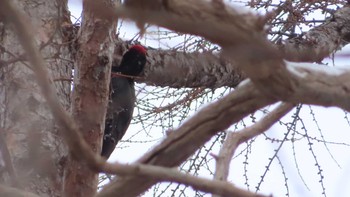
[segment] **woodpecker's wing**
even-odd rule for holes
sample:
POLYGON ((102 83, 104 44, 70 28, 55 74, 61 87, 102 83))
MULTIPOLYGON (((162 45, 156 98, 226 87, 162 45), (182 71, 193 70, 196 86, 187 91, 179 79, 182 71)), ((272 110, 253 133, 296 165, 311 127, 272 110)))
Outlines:
POLYGON ((124 135, 131 121, 136 98, 135 97, 134 82, 127 78, 121 77, 111 78, 110 97, 107 112, 105 124, 105 130, 103 140, 102 153, 100 154, 108 159, 115 147, 124 135))

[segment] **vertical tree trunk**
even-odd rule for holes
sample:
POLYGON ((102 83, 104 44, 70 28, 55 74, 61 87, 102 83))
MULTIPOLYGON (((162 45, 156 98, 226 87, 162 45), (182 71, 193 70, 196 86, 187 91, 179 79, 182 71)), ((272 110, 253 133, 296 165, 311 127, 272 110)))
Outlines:
MULTIPOLYGON (((59 135, 59 131, 55 124, 50 111, 44 99, 41 94, 30 66, 25 60, 25 52, 23 51, 16 35, 12 30, 11 26, 0 19, 0 58, 3 64, 0 65, 0 127, 11 155, 12 162, 15 167, 15 171, 20 178, 18 180, 20 186, 27 190, 38 194, 41 196, 60 196, 63 179, 63 171, 64 159, 67 154, 66 147, 59 135)), ((29 24, 34 26, 36 43, 41 47, 41 54, 47 61, 48 68, 56 88, 58 97, 65 108, 69 110, 70 96, 70 82, 72 63, 72 58, 67 44, 67 40, 64 40, 62 25, 70 24, 68 9, 66 0, 29 0, 25 1, 15 1, 14 3, 26 16, 29 24)), ((3 171, 0 175, 5 184, 9 185, 13 174, 3 171)))
MULTIPOLYGON (((87 0, 83 2, 83 15, 79 38, 79 49, 77 54, 75 67, 74 86, 72 101, 72 115, 79 129, 83 134, 84 138, 96 154, 100 154, 101 150, 101 144, 103 133, 109 87, 110 75, 110 70, 114 48, 114 42, 116 23, 108 14, 113 4, 109 1, 100 1, 96 2, 87 0)), ((83 197, 92 196, 97 192, 98 177, 98 173, 88 168, 87 165, 74 159, 73 155, 69 155, 68 162, 65 172, 64 190, 65 196, 85 196, 83 197)))

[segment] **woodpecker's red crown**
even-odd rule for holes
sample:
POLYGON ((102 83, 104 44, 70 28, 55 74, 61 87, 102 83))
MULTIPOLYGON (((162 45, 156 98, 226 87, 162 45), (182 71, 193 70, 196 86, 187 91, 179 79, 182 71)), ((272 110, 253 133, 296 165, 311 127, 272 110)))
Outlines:
POLYGON ((142 72, 144 67, 146 63, 146 48, 140 45, 133 45, 123 56, 123 57, 119 66, 112 66, 112 72, 120 72, 121 74, 133 76, 137 76, 142 72))
POLYGON ((145 55, 146 55, 147 50, 146 49, 146 48, 140 45, 134 45, 128 50, 136 50, 136 51, 145 55))

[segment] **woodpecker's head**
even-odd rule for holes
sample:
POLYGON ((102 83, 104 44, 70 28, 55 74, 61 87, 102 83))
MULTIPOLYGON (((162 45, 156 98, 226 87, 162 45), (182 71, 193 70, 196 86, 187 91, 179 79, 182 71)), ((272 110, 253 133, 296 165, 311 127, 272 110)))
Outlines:
POLYGON ((119 66, 117 67, 113 66, 112 68, 112 72, 121 72, 121 74, 134 76, 138 76, 143 70, 144 66, 146 63, 146 50, 143 46, 139 45, 133 45, 123 56, 122 60, 119 66))

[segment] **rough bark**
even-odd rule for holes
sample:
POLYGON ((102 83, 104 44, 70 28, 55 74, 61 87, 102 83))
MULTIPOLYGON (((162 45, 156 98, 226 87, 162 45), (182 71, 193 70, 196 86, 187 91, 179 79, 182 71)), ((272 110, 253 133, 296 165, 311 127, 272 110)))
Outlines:
MULTIPOLYGON (((218 53, 206 52, 202 53, 196 52, 185 52, 169 50, 155 49, 147 49, 147 62, 145 66, 144 71, 135 81, 139 83, 145 83, 148 85, 164 87, 181 88, 187 87, 190 88, 202 87, 209 88, 216 88, 225 86, 234 87, 238 85, 245 77, 235 64, 235 62, 231 62, 222 57, 218 53)), ((114 61, 120 62, 122 56, 127 50, 130 44, 119 39, 116 43, 116 47, 114 55, 114 61)))
POLYGON ((285 59, 290 61, 307 62, 320 62, 326 57, 338 50, 342 47, 349 43, 350 39, 350 9, 349 5, 339 9, 324 23, 297 37, 290 39, 286 40, 280 47, 284 54, 285 59))
MULTIPOLYGON (((146 66, 144 74, 146 84, 151 85, 174 87, 175 88, 188 87, 192 88, 197 87, 216 88, 225 86, 234 87, 244 78, 244 75, 230 62, 219 57, 219 54, 205 53, 184 53, 172 51, 159 51, 149 50, 147 59, 149 66, 146 66)), ((138 81, 142 83, 142 80, 138 81)))
MULTIPOLYGON (((0 97, 2 110, 1 113, 1 127, 5 132, 5 138, 16 172, 19 178, 19 185, 25 189, 41 196, 59 196, 61 189, 63 177, 63 171, 64 157, 67 155, 66 148, 59 135, 59 131, 56 127, 50 111, 44 99, 36 82, 34 75, 27 62, 21 60, 25 59, 25 55, 16 35, 13 30, 12 25, 7 23, 2 16, 0 28, 1 50, 1 59, 4 63, 1 67, 1 92, 0 97)), ((66 5, 67 1, 45 0, 43 1, 15 1, 14 3, 27 17, 27 23, 33 26, 36 32, 36 43, 40 46, 43 57, 47 59, 51 76, 51 78, 56 79, 64 78, 69 79, 71 74, 71 57, 69 53, 68 46, 61 43, 67 42, 63 37, 63 33, 61 27, 63 23, 70 23, 66 5)), ((70 82, 66 80, 56 80, 54 83, 57 91, 57 95, 65 109, 69 109, 70 82)), ((2 176, 8 184, 5 172, 2 176)))

